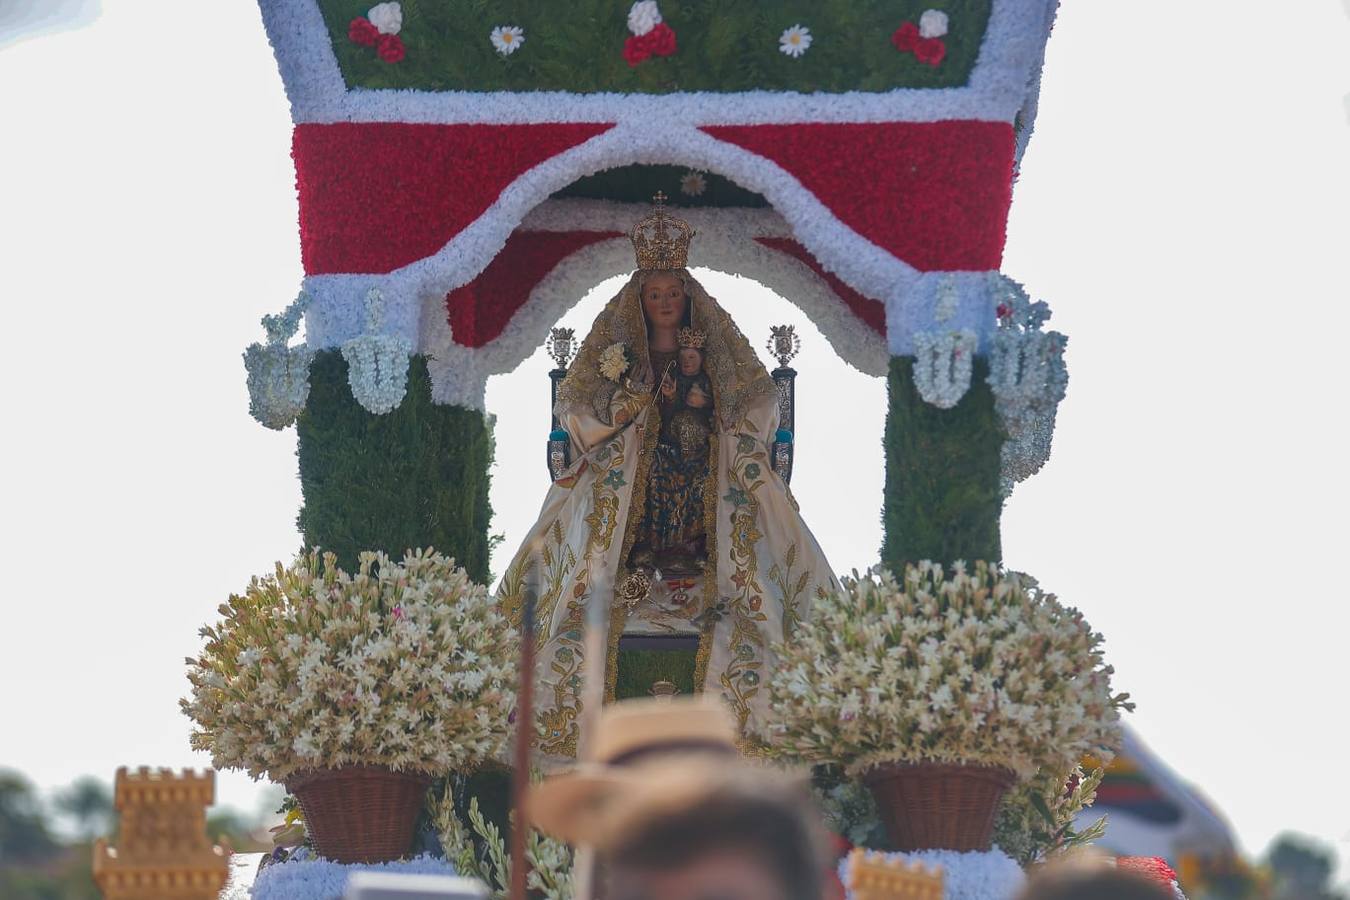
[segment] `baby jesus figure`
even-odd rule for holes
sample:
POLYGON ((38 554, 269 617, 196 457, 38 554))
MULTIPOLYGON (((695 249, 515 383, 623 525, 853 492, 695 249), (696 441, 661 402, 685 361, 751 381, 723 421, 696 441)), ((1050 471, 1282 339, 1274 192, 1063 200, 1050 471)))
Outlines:
POLYGON ((705 333, 686 328, 680 331, 676 373, 674 377, 675 389, 670 399, 671 409, 667 419, 668 435, 684 454, 696 454, 706 450, 712 426, 713 394, 711 383, 703 365, 704 357, 703 345, 706 340, 705 333))

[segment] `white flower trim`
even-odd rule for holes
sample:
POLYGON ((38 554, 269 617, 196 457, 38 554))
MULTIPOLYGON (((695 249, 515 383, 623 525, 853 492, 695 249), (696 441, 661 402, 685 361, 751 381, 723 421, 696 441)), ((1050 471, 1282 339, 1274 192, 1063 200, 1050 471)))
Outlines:
POLYGON ((639 0, 632 5, 627 16, 627 27, 634 36, 642 36, 648 33, 663 21, 656 0, 639 0))
POLYGON ((504 56, 508 56, 516 51, 525 42, 524 29, 518 26, 496 26, 488 37, 498 53, 504 56))
POLYGON ((918 25, 920 37, 928 39, 944 37, 949 31, 949 18, 946 12, 935 9, 928 9, 921 14, 918 25))
POLYGON ((917 391, 925 402, 942 409, 949 409, 955 406, 970 388, 973 362, 978 344, 977 336, 971 330, 940 332, 919 332, 914 335, 915 352, 914 381, 917 391))
MULTIPOLYGON (((909 864, 919 863, 928 868, 941 867, 943 876, 945 900, 1010 900, 1018 894, 1025 881, 1025 875, 1017 863, 998 848, 982 852, 960 852, 948 850, 927 850, 904 853, 880 853, 885 859, 902 861, 909 864)), ((846 857, 840 862, 838 870, 840 879, 847 886, 850 879, 850 859, 846 857)), ((852 891, 846 895, 852 900, 852 891)))
POLYGON ((966 87, 938 89, 902 88, 887 92, 804 93, 763 91, 729 93, 693 92, 659 95, 599 93, 581 95, 564 92, 438 92, 403 90, 347 90, 335 58, 328 30, 315 0, 270 0, 260 5, 267 33, 274 47, 295 123, 361 121, 514 123, 580 121, 613 122, 659 120, 667 124, 743 124, 785 122, 939 121, 961 119, 1009 122, 1028 103, 1028 87, 1034 84, 1057 0, 995 0, 980 52, 966 87))
POLYGON ((367 14, 367 18, 380 34, 396 35, 401 32, 403 21, 403 13, 399 2, 382 2, 371 8, 367 14))
POLYGON ((379 289, 371 289, 367 294, 365 302, 367 318, 365 333, 344 343, 341 347, 341 352, 349 367, 348 379, 353 395, 362 406, 373 414, 384 414, 398 407, 406 394, 408 367, 413 348, 412 342, 398 335, 382 333, 383 299, 379 289))
POLYGON ((251 415, 264 426, 276 430, 281 430, 293 423, 307 401, 310 389, 308 377, 314 351, 305 342, 291 348, 287 343, 297 332, 301 317, 313 299, 307 292, 302 291, 282 314, 264 316, 261 321, 269 336, 266 345, 255 343, 248 346, 244 354, 251 415))
POLYGON ((779 37, 779 48, 782 53, 793 58, 800 58, 810 48, 812 41, 810 29, 798 24, 785 29, 779 37))

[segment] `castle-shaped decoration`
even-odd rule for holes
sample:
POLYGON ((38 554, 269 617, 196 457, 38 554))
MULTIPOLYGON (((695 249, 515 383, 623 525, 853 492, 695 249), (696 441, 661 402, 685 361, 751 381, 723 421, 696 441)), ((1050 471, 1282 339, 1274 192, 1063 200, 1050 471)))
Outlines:
POLYGON ((910 863, 878 853, 869 853, 860 848, 853 850, 848 859, 848 884, 850 896, 857 900, 944 900, 944 879, 940 868, 930 869, 917 862, 910 863))
POLYGON ((94 847, 93 874, 105 900, 215 900, 228 880, 228 847, 214 846, 206 835, 206 808, 215 801, 215 772, 209 770, 200 774, 185 769, 180 775, 169 769, 152 770, 144 766, 132 773, 122 766, 115 775, 115 803, 120 819, 116 849, 101 838, 94 847))

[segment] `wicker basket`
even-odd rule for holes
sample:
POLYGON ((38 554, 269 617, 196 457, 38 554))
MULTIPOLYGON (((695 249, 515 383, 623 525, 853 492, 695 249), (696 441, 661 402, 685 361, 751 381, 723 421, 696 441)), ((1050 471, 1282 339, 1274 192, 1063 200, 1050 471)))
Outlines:
POLYGON ((317 770, 296 774, 286 781, 287 790, 295 795, 302 809, 306 827, 318 853, 325 858, 342 863, 373 863, 399 859, 408 852, 413 841, 416 822, 430 784, 430 777, 420 773, 396 772, 380 767, 353 766, 326 770, 317 770))
POLYGON ((984 851, 990 848, 995 820, 1003 795, 1014 783, 1015 775, 1003 768, 944 764, 882 765, 866 773, 864 780, 876 800, 879 811, 895 850, 944 849, 960 851, 984 851))

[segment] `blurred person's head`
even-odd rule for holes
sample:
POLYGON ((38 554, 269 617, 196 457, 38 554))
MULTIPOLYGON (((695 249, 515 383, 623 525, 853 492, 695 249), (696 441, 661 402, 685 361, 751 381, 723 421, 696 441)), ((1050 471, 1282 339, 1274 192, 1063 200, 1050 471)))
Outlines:
POLYGON ((822 829, 804 780, 749 765, 737 753, 735 724, 724 704, 704 697, 669 701, 624 701, 604 708, 590 743, 590 759, 534 787, 528 805, 530 818, 541 831, 568 842, 593 846, 598 854, 605 900, 820 900, 827 858, 822 829))
POLYGON ((827 853, 823 830, 803 782, 741 763, 712 767, 704 760, 643 767, 649 782, 613 803, 595 837, 604 874, 605 900, 820 900, 824 893, 827 853))
POLYGON ((1135 872, 1116 869, 1100 863, 1092 865, 1077 864, 1049 867, 1030 880, 1017 900, 1174 900, 1175 893, 1158 882, 1135 872))

